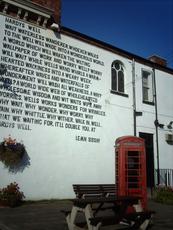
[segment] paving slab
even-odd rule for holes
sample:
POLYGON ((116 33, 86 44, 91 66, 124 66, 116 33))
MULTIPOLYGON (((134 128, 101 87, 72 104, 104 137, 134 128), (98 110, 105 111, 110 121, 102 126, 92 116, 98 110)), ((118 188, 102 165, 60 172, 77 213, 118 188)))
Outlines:
MULTIPOLYGON (((4 207, 6 208, 0 208, 0 230, 68 230, 64 214, 60 211, 64 209, 69 209, 72 207, 72 203, 70 201, 58 200, 60 201, 44 202, 40 202, 25 204, 19 207, 13 208, 4 207)), ((173 230, 173 206, 161 204, 154 202, 150 200, 149 203, 149 209, 156 211, 156 213, 153 219, 153 223, 152 230, 167 230, 169 229, 173 230)), ((102 228, 100 229, 107 230, 116 230, 115 226, 111 226, 102 228)))

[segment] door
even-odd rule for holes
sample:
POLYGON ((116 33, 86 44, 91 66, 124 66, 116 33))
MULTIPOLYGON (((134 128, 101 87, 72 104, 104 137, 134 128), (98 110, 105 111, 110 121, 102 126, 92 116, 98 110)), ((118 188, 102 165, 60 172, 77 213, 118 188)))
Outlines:
POLYGON ((140 132, 139 135, 139 137, 143 138, 145 140, 146 156, 146 166, 147 182, 147 187, 149 188, 153 188, 154 186, 154 158, 153 141, 153 134, 145 133, 140 132))

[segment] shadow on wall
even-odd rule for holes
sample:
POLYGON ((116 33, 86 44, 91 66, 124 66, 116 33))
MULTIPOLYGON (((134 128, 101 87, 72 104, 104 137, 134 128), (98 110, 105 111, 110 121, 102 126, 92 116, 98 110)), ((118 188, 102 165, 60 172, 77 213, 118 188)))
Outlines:
POLYGON ((25 151, 23 156, 21 160, 18 164, 12 166, 8 166, 8 169, 10 173, 15 173, 15 174, 19 172, 23 172, 26 167, 27 169, 30 165, 30 158, 26 151, 25 151))

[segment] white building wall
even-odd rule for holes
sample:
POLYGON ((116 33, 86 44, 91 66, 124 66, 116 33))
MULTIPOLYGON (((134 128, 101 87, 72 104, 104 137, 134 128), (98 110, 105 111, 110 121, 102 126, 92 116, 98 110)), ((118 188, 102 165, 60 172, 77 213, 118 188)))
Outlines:
MULTIPOLYGON (((133 135, 133 122, 131 76, 131 63, 127 59, 72 38, 62 35, 58 36, 52 31, 33 26, 29 28, 28 24, 21 21, 14 20, 10 20, 6 17, 0 15, 1 27, 2 32, 0 36, 0 62, 8 66, 6 77, 10 78, 9 73, 16 73, 11 86, 11 90, 16 90, 14 87, 21 89, 29 90, 28 96, 21 91, 16 93, 21 98, 18 100, 8 97, 8 93, 13 93, 7 89, 2 88, 0 98, 1 114, 9 114, 9 120, 1 117, 0 136, 0 140, 10 135, 18 141, 22 140, 26 148, 30 161, 30 165, 19 172, 9 172, 0 161, 0 171, 1 175, 0 188, 16 180, 27 199, 60 198, 73 197, 72 184, 77 183, 115 183, 115 168, 114 143, 117 137, 124 135, 133 135), (125 67, 125 80, 127 97, 118 96, 110 93, 111 85, 111 65, 113 61, 118 59, 122 61, 125 67), (71 102, 68 95, 70 83, 62 83, 61 80, 65 78, 68 79, 66 74, 72 74, 72 69, 79 69, 79 65, 82 69, 80 74, 73 74, 77 78, 72 80, 84 85, 75 88, 87 90, 89 95, 95 102, 87 106, 82 99, 77 99, 76 104, 71 102), (73 118, 70 122, 64 121, 59 122, 58 117, 60 113, 59 103, 75 106, 77 112, 81 114, 82 118, 77 116, 70 116, 71 109, 62 109, 65 118, 73 118), (22 79, 19 79, 18 70, 11 70, 12 66, 21 67, 24 75, 33 78, 32 85, 21 86, 22 79), (42 112, 44 118, 40 118, 35 115, 28 116, 29 118, 40 119, 42 124, 38 125, 31 122, 23 122, 26 117, 26 111, 35 112, 42 112), (42 81, 38 82, 37 72, 45 73, 36 68, 28 68, 26 63, 36 64, 38 66, 46 67, 48 70, 46 77, 39 77, 42 81), (43 106, 42 99, 46 99, 48 103, 52 101, 57 105, 43 105, 47 108, 52 108, 56 111, 52 113, 39 110, 39 106, 43 106), (74 48, 76 54, 85 55, 90 61, 74 57, 69 53, 73 50, 70 46, 74 48), (47 99, 40 96, 33 96, 33 91, 49 94, 50 98, 47 99), (54 100, 50 88, 59 89, 54 95, 59 96, 60 99, 54 100), (49 57, 45 58, 40 56, 45 48, 49 57), (70 62, 74 66, 68 66, 63 64, 63 60, 70 62), (89 109, 94 109, 102 115, 89 112, 89 109), (98 80, 92 79, 87 76, 92 73, 98 80), (52 39, 59 42, 57 45, 53 41, 48 42, 46 38, 52 39), (86 61, 89 67, 84 64, 77 63, 77 61, 86 61), (56 83, 58 87, 49 86, 50 82, 56 83), (70 128, 65 126, 68 125, 74 125, 79 128, 70 128), (58 81, 52 80, 52 76, 58 76, 58 81), (80 118, 83 124, 77 123, 76 118, 80 118), (35 49, 31 48, 27 48, 28 45, 35 45, 35 49), (46 48, 46 44, 52 45, 52 48, 46 48), (57 57, 53 53, 54 51, 62 57, 57 57), (60 69, 60 65, 66 67, 66 70, 60 69), (94 59, 98 60, 100 64, 95 64, 94 59), (83 126, 87 126, 87 131, 85 131, 83 126), (32 31, 31 37, 27 34, 32 31), (19 51, 19 48, 24 48, 24 50, 19 51), (6 46, 4 44, 10 45, 10 48, 6 46), (46 61, 50 62, 46 66, 46 61), (57 74, 52 74, 57 70, 57 74), (29 102, 25 97, 29 97, 29 102), (90 118, 85 117, 90 114, 90 118), (53 116, 48 118, 51 113, 53 116), (28 110, 28 104, 31 104, 28 110), (91 123, 96 121, 95 125, 91 123), (19 102, 14 105, 15 101, 19 102)), ((78 96, 88 96, 86 93, 82 94, 77 92, 78 96)))
MULTIPOLYGON (((136 63, 136 79, 135 77, 136 85, 136 110, 142 112, 142 116, 137 117, 137 133, 142 132, 146 133, 153 134, 154 142, 154 165, 157 170, 157 157, 159 157, 159 165, 160 169, 173 169, 173 146, 165 141, 165 134, 169 133, 172 134, 172 129, 168 129, 167 126, 169 122, 173 120, 173 105, 172 101, 173 95, 172 87, 173 83, 173 79, 171 74, 156 69, 154 70, 150 67, 136 63), (152 104, 146 104, 142 102, 142 76, 141 69, 154 73, 155 70, 156 88, 157 106, 158 120, 159 124, 163 124, 163 127, 158 127, 158 152, 159 156, 157 156, 156 133, 156 128, 154 123, 156 119, 156 109, 155 104, 151 105, 152 104)), ((154 88, 153 93, 154 95, 154 88)))
MULTIPOLYGON (((8 66, 6 77, 13 80, 11 90, 16 88, 28 90, 28 95, 21 91, 16 93, 21 100, 9 97, 10 90, 1 88, 0 97, 0 141, 9 134, 18 141, 22 140, 25 146, 31 163, 21 171, 11 172, 0 161, 0 188, 16 180, 27 199, 68 198, 74 196, 72 189, 72 183, 115 183, 115 164, 114 143, 116 139, 121 136, 134 134, 133 113, 132 76, 132 61, 128 59, 105 50, 64 35, 57 36, 53 31, 33 26, 22 21, 13 20, 1 15, 0 20, 1 24, 0 45, 0 62, 8 66), (120 60, 125 66, 125 92, 129 97, 125 97, 111 93, 111 65, 114 60, 120 60), (76 93, 77 96, 90 96, 93 104, 86 104, 87 100, 69 97, 68 92, 76 93), (38 72, 45 74, 45 71, 37 71, 37 66, 46 67, 47 74, 38 77, 38 72), (25 81, 18 77, 22 70, 25 77, 29 76, 33 81, 25 81), (34 96, 34 90, 51 96, 47 99, 40 95, 34 96), (53 113, 39 110, 39 106, 54 109, 53 113), (73 107, 60 109, 60 102, 73 107), (74 88, 74 92, 69 90, 73 83, 81 83, 74 88), (36 115, 27 116, 25 111, 36 112, 36 115), (26 117, 33 118, 33 122, 23 122, 26 117), (27 67, 27 63, 36 64, 36 68, 32 67, 27 67), (73 82, 62 83, 62 79, 73 80, 73 82), (40 119, 41 124, 34 124, 35 119, 40 119), (74 69, 80 70, 80 73, 72 73, 74 69), (72 55, 72 50, 77 55, 84 55, 79 57, 72 55), (49 105, 43 104, 42 98, 46 100, 49 105), (75 92, 77 90, 87 90, 83 93, 75 92), (63 116, 64 121, 58 120, 59 116, 63 116), (21 86, 21 82, 32 84, 21 86), (43 113, 41 119, 37 112, 43 113), (4 114, 9 115, 8 119, 4 118, 4 114), (22 68, 19 72, 14 67, 22 68), (58 96, 56 101, 52 95, 58 96), (70 112, 78 112, 71 116, 70 112), (89 78, 90 73, 95 79, 89 78), (52 76, 58 79, 53 81, 52 76), (4 43, 11 46, 5 47, 4 43), (10 73, 15 74, 10 78, 10 73), (55 89, 53 94, 50 89, 55 89), (95 109, 95 114, 90 110, 95 109), (64 114, 59 114, 61 109, 64 114), (81 119, 78 124, 76 119, 81 119), (21 52, 18 48, 24 48, 21 52), (64 61, 70 62, 65 65, 64 61), (72 102, 71 98, 77 100, 72 102), (70 128, 73 124, 76 127, 70 128), (36 45, 34 49, 31 45, 36 45), (55 85, 50 87, 50 83, 55 85), (44 54, 48 56, 40 56, 44 54)), ((137 117, 137 133, 144 132, 154 134, 154 145, 155 143, 155 106, 142 104, 142 92, 141 69, 153 70, 149 67, 135 62, 136 94, 136 103, 137 111, 143 112, 142 116, 137 117)), ((159 122, 166 124, 172 119, 173 110, 171 85, 173 78, 167 74, 156 70, 159 122), (165 96, 164 86, 166 85, 166 94, 170 97, 165 96)), ((164 134, 167 130, 159 130, 160 165, 164 168, 173 168, 172 146, 168 145, 164 140, 164 134)), ((156 163, 156 146, 154 146, 155 165, 156 163)))
POLYGON ((142 116, 137 117, 137 126, 139 130, 145 130, 150 133, 154 133, 155 131, 154 123, 155 119, 155 107, 156 106, 143 103, 142 96, 142 69, 146 70, 147 71, 151 71, 152 73, 152 68, 148 66, 136 63, 136 80, 135 78, 136 86, 136 110, 142 112, 142 116))
POLYGON ((140 132, 146 133, 153 134, 154 156, 154 163, 156 169, 157 167, 157 160, 156 141, 156 132, 154 122, 156 118, 155 113, 155 106, 153 105, 143 103, 142 86, 142 70, 145 70, 151 72, 153 71, 151 67, 137 63, 135 63, 136 77, 135 75, 136 93, 136 110, 140 112, 142 112, 142 116, 137 116, 136 118, 137 134, 138 136, 140 132))
POLYGON ((173 129, 168 129, 167 126, 170 122, 171 121, 173 121, 173 104, 172 100, 173 96, 173 89, 172 91, 173 83, 173 78, 171 74, 165 74, 164 72, 160 71, 156 71, 156 82, 157 92, 158 112, 158 119, 161 124, 165 124, 163 129, 159 129, 159 137, 160 157, 160 168, 163 169, 172 169, 173 167, 173 146, 166 142, 165 138, 165 134, 173 134, 173 129))

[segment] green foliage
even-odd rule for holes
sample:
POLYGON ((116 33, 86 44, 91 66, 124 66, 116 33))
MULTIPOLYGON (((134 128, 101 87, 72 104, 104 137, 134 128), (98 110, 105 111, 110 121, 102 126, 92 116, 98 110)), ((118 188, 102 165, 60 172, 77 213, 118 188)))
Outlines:
POLYGON ((2 189, 0 189, 0 204, 1 204, 5 206, 15 207, 16 206, 20 204, 24 198, 25 197, 23 193, 24 192, 21 192, 19 187, 17 183, 15 182, 8 185, 8 186, 2 189))
POLYGON ((155 189, 154 193, 154 197, 155 201, 166 204, 170 204, 173 205, 173 188, 164 186, 159 186, 155 189))

